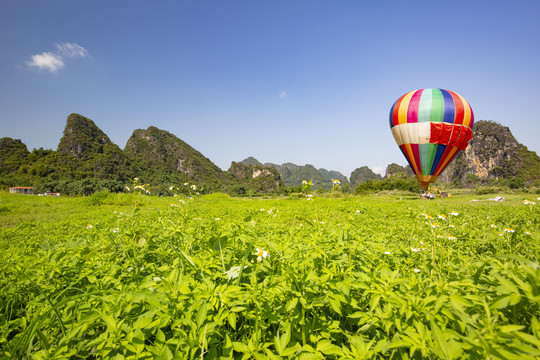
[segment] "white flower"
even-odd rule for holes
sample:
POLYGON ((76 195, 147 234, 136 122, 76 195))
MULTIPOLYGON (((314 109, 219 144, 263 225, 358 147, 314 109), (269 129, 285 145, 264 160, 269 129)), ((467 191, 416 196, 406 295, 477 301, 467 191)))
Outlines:
POLYGON ((416 268, 414 268, 414 272, 417 273, 421 272, 420 271, 420 269, 416 268))
POLYGON ((457 238, 453 236, 448 236, 448 239, 451 240, 457 240, 457 238))
POLYGON ((262 248, 256 248, 256 254, 254 255, 257 255, 257 261, 261 262, 263 258, 266 258, 270 256, 268 252, 262 248))
POLYGON ((306 180, 302 180, 302 184, 305 185, 307 184, 307 181, 306 180))
POLYGON ((411 247, 411 251, 415 252, 419 252, 419 249, 417 248, 411 247))
POLYGON ((93 225, 92 224, 88 224, 87 227, 87 229, 92 229, 93 227, 93 225))
POLYGON ((442 220, 446 221, 446 219, 447 219, 445 215, 441 214, 437 216, 439 217, 438 218, 442 220))
POLYGON ((533 234, 527 231, 525 231, 525 234, 530 236, 533 234))
POLYGON ((118 233, 119 232, 119 228, 115 228, 113 231, 113 233, 118 233))
POLYGON ((186 182, 182 185, 187 186, 190 184, 186 182))
POLYGON ((137 177, 135 177, 134 180, 137 181, 140 179, 137 177))
POLYGON ((175 186, 170 186, 169 189, 171 191, 173 191, 174 187, 175 186))
POLYGON ((389 255, 392 253, 389 251, 385 251, 384 254, 389 255))
POLYGON ((459 214, 458 212, 454 211, 453 212, 452 210, 451 215, 456 216, 460 215, 459 214))
POLYGON ((215 218, 215 221, 219 221, 221 219, 219 218, 215 218))
POLYGON ((127 186, 124 187, 129 191, 130 191, 130 188, 127 186))
POLYGON ((514 230, 510 228, 505 228, 503 231, 507 233, 514 233, 514 230))

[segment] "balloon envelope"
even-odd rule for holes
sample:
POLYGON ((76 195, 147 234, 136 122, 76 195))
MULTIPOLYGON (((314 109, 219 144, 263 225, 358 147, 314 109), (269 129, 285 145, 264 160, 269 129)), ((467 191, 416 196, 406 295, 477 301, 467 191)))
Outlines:
POLYGON ((430 183, 434 182, 450 162, 461 150, 465 150, 472 137, 472 128, 474 121, 474 115, 471 107, 465 99, 455 92, 441 89, 422 89, 409 92, 400 97, 391 108, 389 119, 392 132, 395 140, 414 172, 421 187, 426 188, 430 183))

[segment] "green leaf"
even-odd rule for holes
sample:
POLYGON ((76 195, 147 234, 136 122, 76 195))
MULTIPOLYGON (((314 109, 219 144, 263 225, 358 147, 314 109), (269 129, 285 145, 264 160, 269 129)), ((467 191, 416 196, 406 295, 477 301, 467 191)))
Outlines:
POLYGON ((333 344, 329 339, 324 339, 320 341, 317 344, 316 350, 321 352, 326 355, 336 355, 343 356, 344 354, 342 349, 338 346, 333 344))
POLYGON ((248 346, 242 343, 238 342, 232 342, 232 344, 234 351, 244 353, 250 353, 250 350, 248 346))

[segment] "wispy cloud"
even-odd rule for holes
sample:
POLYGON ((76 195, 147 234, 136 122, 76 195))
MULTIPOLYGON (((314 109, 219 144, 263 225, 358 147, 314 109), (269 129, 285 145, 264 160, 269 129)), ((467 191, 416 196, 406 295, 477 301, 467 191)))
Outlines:
POLYGON ((281 91, 278 95, 278 96, 280 99, 284 99, 287 98, 287 93, 285 91, 281 91))
POLYGON ((84 57, 88 56, 88 51, 83 47, 75 43, 63 43, 61 44, 55 44, 56 50, 55 52, 45 52, 31 56, 31 60, 25 63, 32 69, 37 70, 45 70, 54 73, 65 66, 63 59, 68 58, 84 57))
POLYGON ((86 57, 88 54, 87 50, 83 47, 75 43, 64 43, 60 44, 55 44, 56 47, 59 54, 63 56, 72 58, 79 57, 86 57))

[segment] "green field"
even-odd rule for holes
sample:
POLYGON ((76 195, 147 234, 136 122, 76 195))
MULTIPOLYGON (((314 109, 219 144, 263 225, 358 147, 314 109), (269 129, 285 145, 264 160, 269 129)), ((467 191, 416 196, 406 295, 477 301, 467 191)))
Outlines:
POLYGON ((301 195, 279 198, 231 198, 222 193, 184 198, 126 194, 98 194, 84 198, 51 198, 1 193, 0 198, 0 358, 29 359, 248 359, 286 358, 295 359, 532 359, 540 357, 540 253, 539 208, 537 195, 508 195, 505 202, 471 201, 474 197, 460 196, 429 201, 410 195, 312 197, 301 195))

